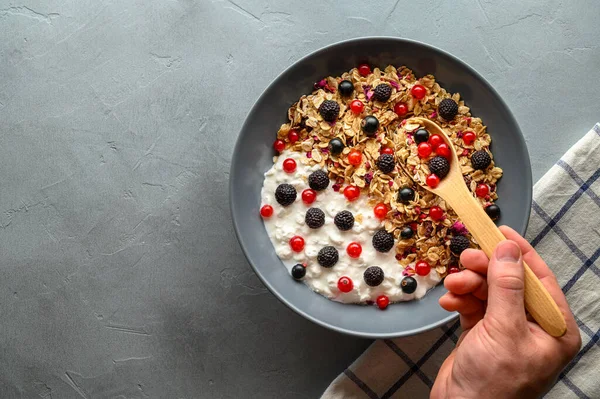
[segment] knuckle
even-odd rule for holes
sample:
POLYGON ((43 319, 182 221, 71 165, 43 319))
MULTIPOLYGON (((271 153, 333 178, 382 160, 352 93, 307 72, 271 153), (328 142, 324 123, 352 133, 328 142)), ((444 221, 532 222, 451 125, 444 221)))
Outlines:
POLYGON ((515 275, 503 275, 497 277, 495 281, 495 285, 500 288, 513 291, 520 291, 524 290, 524 281, 522 277, 515 275))

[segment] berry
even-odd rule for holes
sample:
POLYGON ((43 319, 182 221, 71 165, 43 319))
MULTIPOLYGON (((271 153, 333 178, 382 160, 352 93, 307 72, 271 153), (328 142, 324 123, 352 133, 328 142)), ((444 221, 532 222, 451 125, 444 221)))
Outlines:
POLYGON ((326 189, 330 182, 329 178, 326 172, 322 170, 318 170, 311 173, 308 178, 309 187, 317 191, 321 191, 326 189))
POLYGON ((300 280, 301 279, 305 276, 306 272, 306 268, 301 264, 297 264, 292 267, 291 272, 292 277, 296 280, 300 280))
POLYGON ((448 269, 448 274, 452 274, 460 272, 460 269, 458 267, 454 266, 453 266, 448 269))
POLYGON ((430 155, 432 151, 432 147, 429 143, 423 142, 418 145, 418 154, 421 158, 425 158, 429 156, 430 155))
POLYGON ((415 196, 415 193, 413 189, 409 187, 403 187, 399 192, 398 197, 398 201, 405 203, 407 203, 414 200, 415 196))
POLYGON ((437 150, 437 147, 443 143, 444 143, 444 140, 441 135, 437 134, 433 134, 429 139, 429 143, 433 148, 433 149, 437 150))
POLYGON ((331 154, 336 155, 340 154, 343 150, 345 147, 343 143, 340 139, 336 138, 333 139, 329 141, 329 149, 331 153, 331 154))
POLYGON ((347 231, 351 229, 354 225, 354 215, 349 211, 345 210, 336 214, 334 218, 334 223, 339 230, 343 231, 347 231))
POLYGON ((413 277, 407 276, 402 279, 401 284, 401 288, 404 293, 411 294, 415 292, 417 287, 417 282, 413 277))
POLYGON ((362 154, 360 151, 356 150, 351 150, 347 157, 348 161, 351 165, 356 166, 360 165, 362 162, 362 154))
POLYGON ((343 193, 347 200, 349 201, 353 201, 357 199, 360 195, 360 190, 358 187, 354 186, 348 186, 344 189, 343 193))
POLYGON ((440 102, 438 108, 438 112, 440 116, 444 119, 448 121, 452 120, 458 112, 458 105, 455 101, 450 98, 446 98, 440 102))
POLYGON ((292 143, 294 143, 298 141, 299 140, 299 136, 298 132, 294 129, 293 129, 289 131, 288 136, 288 140, 292 143))
POLYGON ((380 152, 383 154, 394 155, 394 149, 390 147, 383 147, 380 152))
POLYGON ((434 221, 438 221, 442 219, 444 216, 444 211, 438 206, 432 206, 429 211, 429 215, 434 221))
POLYGON ((449 161, 445 158, 440 156, 436 156, 429 161, 428 165, 431 172, 436 175, 441 179, 445 177, 448 173, 450 169, 449 161))
POLYGON ((475 191, 477 196, 481 198, 485 197, 489 193, 489 189, 488 185, 484 184, 478 184, 475 191))
POLYGON ((389 298, 385 295, 381 295, 377 297, 376 302, 379 309, 383 310, 387 308, 390 302, 389 298))
POLYGON ((489 154, 484 150, 478 150, 480 151, 475 151, 471 156, 471 161, 472 165, 475 170, 485 170, 490 164, 492 160, 489 154))
POLYGON ((315 190, 311 189, 306 189, 301 193, 302 201, 306 204, 312 204, 316 199, 317 194, 315 190))
POLYGON ((391 96, 392 92, 392 88, 390 85, 382 83, 376 86, 373 93, 373 97, 378 101, 383 102, 387 102, 391 96))
POLYGON ((325 121, 332 122, 336 120, 339 115, 340 109, 339 105, 336 101, 330 100, 326 100, 319 106, 319 112, 325 121))
POLYGON ((411 89, 411 94, 414 98, 419 99, 421 99, 425 97, 427 91, 425 87, 419 84, 415 84, 411 89))
POLYGON ((438 146, 435 150, 436 154, 448 160, 450 160, 451 156, 451 152, 449 147, 447 143, 442 143, 438 145, 438 146))
POLYGON ((373 236, 372 241, 373 247, 379 252, 385 253, 390 251, 394 245, 394 238, 393 234, 389 233, 385 229, 381 229, 376 232, 373 236))
POLYGON ((270 205, 265 205, 260 209, 260 213, 263 218, 268 218, 272 216, 273 214, 273 207, 270 205))
POLYGON ((275 193, 275 197, 278 203, 283 206, 288 206, 292 204, 296 200, 297 194, 296 189, 292 185, 285 183, 279 185, 276 189, 275 193))
POLYGON ((275 140, 273 144, 273 148, 279 153, 281 153, 285 148, 285 142, 281 140, 275 140))
POLYGON ((340 291, 344 293, 346 293, 352 291, 353 287, 353 282, 349 277, 343 276, 338 280, 337 286, 340 291))
POLYGON ((361 123, 361 127, 363 132, 369 137, 370 137, 374 136, 379 126, 379 122, 377 118, 371 115, 365 117, 361 123))
POLYGON ((371 72, 371 69, 369 65, 367 64, 360 64, 358 67, 358 71, 360 75, 364 77, 368 76, 371 72))
POLYGON ((386 154, 381 154, 378 159, 377 161, 377 165, 381 172, 388 174, 392 172, 395 168, 395 163, 394 158, 392 155, 386 154))
POLYGON ((301 252, 304 248, 305 242, 303 238, 299 236, 293 236, 290 240, 289 242, 290 246, 294 252, 301 252))
POLYGON ((394 105, 394 112, 399 116, 403 116, 407 114, 408 112, 408 108, 406 104, 401 102, 394 105))
POLYGON ((350 108, 353 113, 358 115, 358 114, 362 113, 364 108, 364 104, 359 100, 353 100, 350 104, 350 108))
POLYGON ((354 86, 351 81, 347 80, 344 80, 339 83, 338 88, 339 92, 342 96, 347 97, 351 95, 354 91, 354 86))
POLYGON ((384 278, 384 273, 382 269, 378 266, 371 266, 366 269, 363 274, 363 278, 367 285, 374 287, 379 285, 383 282, 384 278))
POLYGON ((465 145, 472 145, 476 138, 476 134, 473 132, 469 131, 464 133, 462 138, 465 145))
POLYGON ((425 129, 419 129, 413 134, 414 141, 418 144, 425 142, 427 142, 429 138, 429 132, 425 129))
POLYGON ((436 174, 431 174, 427 176, 426 180, 426 184, 431 188, 435 188, 439 185, 440 179, 436 174))
POLYGON ((312 229, 316 229, 322 227, 325 222, 325 213, 321 209, 317 208, 309 208, 306 213, 305 218, 305 222, 308 227, 312 229))
POLYGON ((294 159, 290 158, 288 158, 284 160, 282 166, 283 166, 283 170, 287 173, 293 173, 296 169, 297 165, 294 159))
POLYGON ((452 253, 458 256, 459 255, 465 250, 470 247, 470 241, 467 237, 460 235, 452 237, 450 244, 450 249, 452 253))
POLYGON ((357 258, 361 255, 362 251, 362 247, 359 243, 355 242, 351 242, 347 247, 346 251, 348 255, 352 258, 357 258))
POLYGON ((413 229, 411 227, 407 226, 401 230, 401 238, 405 239, 409 239, 413 237, 414 233, 413 229))
POLYGON ((496 204, 492 204, 485 207, 485 211, 489 217, 493 220, 495 220, 499 218, 501 213, 500 210, 500 209, 496 204))
POLYGON ((322 267, 329 268, 333 267, 339 260, 339 256, 338 252, 336 248, 332 246, 325 246, 318 252, 317 259, 318 262, 322 267))
POLYGON ((421 276, 425 276, 429 274, 431 269, 431 267, 427 262, 423 261, 418 261, 415 266, 415 271, 417 275, 421 276))
POLYGON ((388 208, 385 204, 381 203, 378 203, 374 208, 374 214, 378 219, 382 219, 385 218, 388 212, 388 208))

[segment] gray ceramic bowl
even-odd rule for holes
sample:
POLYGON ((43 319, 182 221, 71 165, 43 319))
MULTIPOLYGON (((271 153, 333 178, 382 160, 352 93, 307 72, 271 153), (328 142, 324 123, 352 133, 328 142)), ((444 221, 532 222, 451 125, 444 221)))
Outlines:
POLYGON ((485 121, 493 140, 492 148, 497 164, 504 169, 504 176, 498 187, 499 205, 502 211, 501 224, 507 224, 523 234, 529 218, 532 189, 531 169, 525 142, 513 115, 495 90, 473 69, 452 55, 431 46, 409 40, 387 37, 371 37, 354 39, 331 45, 302 58, 279 75, 263 93, 250 111, 240 133, 233 155, 230 178, 230 204, 236 233, 244 253, 258 276, 274 295, 292 309, 309 320, 336 331, 369 338, 388 338, 416 334, 441 325, 455 318, 457 314, 444 311, 438 304, 438 300, 446 291, 441 285, 433 289, 421 300, 391 305, 385 312, 373 306, 345 305, 331 301, 311 291, 307 286, 292 279, 275 252, 259 216, 260 196, 264 172, 272 166, 272 144, 279 126, 286 121, 287 110, 301 95, 310 93, 315 82, 329 75, 337 76, 365 61, 374 66, 405 65, 414 70, 417 76, 433 73, 442 86, 452 92, 460 92, 473 113, 485 121))

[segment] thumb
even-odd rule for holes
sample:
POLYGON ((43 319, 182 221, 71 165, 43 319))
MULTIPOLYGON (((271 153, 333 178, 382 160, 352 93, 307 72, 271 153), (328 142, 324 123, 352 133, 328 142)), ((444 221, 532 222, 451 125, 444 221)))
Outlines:
POLYGON ((488 305, 486 315, 494 321, 503 326, 514 326, 518 328, 525 326, 526 318, 524 304, 524 269, 520 247, 513 241, 507 240, 499 243, 494 251, 492 258, 489 264, 487 279, 488 279, 488 305))

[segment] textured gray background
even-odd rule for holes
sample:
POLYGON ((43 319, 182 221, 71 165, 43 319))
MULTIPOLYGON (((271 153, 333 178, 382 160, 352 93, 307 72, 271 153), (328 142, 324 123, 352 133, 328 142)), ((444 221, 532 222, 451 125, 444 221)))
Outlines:
POLYGON ((369 342, 335 334, 305 321, 281 305, 254 276, 236 243, 230 220, 227 195, 229 161, 238 131, 253 101, 280 71, 305 54, 335 41, 363 35, 390 35, 422 40, 453 53, 480 71, 509 103, 526 135, 536 180, 597 120, 600 85, 599 1, 431 1, 419 8, 414 1, 231 0, 215 1, 168 0, 70 1, 0 1, 0 320, 0 397, 5 398, 223 398, 246 397, 314 398, 369 342))

